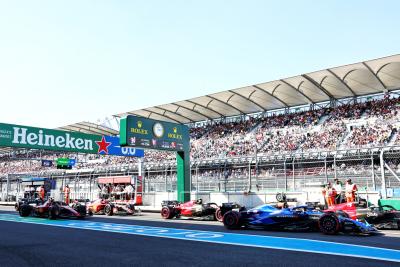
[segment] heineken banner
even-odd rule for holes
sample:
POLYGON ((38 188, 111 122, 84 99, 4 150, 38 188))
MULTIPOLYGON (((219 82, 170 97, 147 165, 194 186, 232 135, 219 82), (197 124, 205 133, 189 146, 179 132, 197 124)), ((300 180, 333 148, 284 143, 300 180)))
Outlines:
POLYGON ((71 132, 24 126, 7 124, 0 123, 0 147, 11 147, 31 149, 39 149, 72 152, 91 154, 143 157, 144 155, 144 151, 140 149, 130 148, 121 148, 119 144, 119 137, 95 135, 76 132, 71 132))

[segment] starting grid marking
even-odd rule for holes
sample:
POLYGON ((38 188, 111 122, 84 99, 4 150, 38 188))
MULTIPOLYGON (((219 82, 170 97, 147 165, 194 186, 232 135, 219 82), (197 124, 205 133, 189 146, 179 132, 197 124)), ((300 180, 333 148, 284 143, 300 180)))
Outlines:
POLYGON ((108 232, 145 236, 174 239, 204 242, 242 246, 293 251, 316 253, 322 254, 346 256, 360 258, 364 258, 381 260, 395 262, 400 262, 400 250, 389 249, 331 242, 314 240, 266 236, 251 235, 230 233, 189 230, 173 228, 156 227, 135 225, 70 220, 52 220, 37 218, 23 218, 17 215, 9 214, 0 214, 0 221, 17 222, 78 229, 83 229, 108 232))

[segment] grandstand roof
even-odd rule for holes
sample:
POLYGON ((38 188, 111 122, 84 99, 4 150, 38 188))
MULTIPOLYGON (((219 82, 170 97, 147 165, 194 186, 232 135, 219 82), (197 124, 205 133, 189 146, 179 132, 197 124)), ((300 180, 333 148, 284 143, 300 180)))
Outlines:
POLYGON ((114 136, 119 135, 119 131, 108 127, 89 122, 82 122, 78 123, 72 124, 69 125, 57 128, 57 129, 67 131, 72 131, 98 135, 109 135, 114 136))
POLYGON ((189 123, 207 120, 261 112, 289 107, 299 106, 333 100, 379 93, 400 89, 400 54, 382 58, 336 67, 313 72, 292 77, 243 87, 181 101, 122 113, 114 116, 121 117, 128 115, 135 115, 158 120, 182 123, 189 123))

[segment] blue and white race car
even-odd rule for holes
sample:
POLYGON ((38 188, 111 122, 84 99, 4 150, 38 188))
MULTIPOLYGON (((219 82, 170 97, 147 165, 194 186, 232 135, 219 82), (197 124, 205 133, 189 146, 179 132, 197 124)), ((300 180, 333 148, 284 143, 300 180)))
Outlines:
POLYGON ((290 208, 279 209, 270 205, 265 204, 248 210, 243 209, 239 211, 233 210, 226 213, 223 218, 224 226, 229 229, 252 228, 259 228, 268 230, 291 231, 319 231, 325 234, 336 234, 340 232, 346 233, 369 234, 378 232, 373 226, 351 219, 344 213, 325 212, 306 206, 301 206, 290 208))

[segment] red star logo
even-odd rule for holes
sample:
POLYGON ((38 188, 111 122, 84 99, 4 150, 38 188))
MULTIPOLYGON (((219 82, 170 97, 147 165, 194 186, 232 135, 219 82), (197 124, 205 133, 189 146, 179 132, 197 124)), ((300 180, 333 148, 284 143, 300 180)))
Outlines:
POLYGON ((102 136, 102 140, 100 141, 96 141, 97 145, 99 146, 98 153, 105 152, 107 155, 108 153, 108 148, 111 144, 111 142, 106 142, 105 138, 106 137, 102 136))

